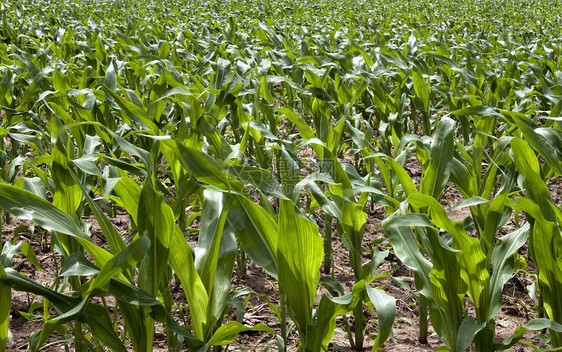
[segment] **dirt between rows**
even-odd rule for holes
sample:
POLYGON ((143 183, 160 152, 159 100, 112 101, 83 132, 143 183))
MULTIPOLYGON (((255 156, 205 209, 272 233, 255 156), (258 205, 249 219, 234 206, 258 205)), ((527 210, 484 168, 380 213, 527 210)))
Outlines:
MULTIPOLYGON (((52 255, 49 246, 49 235, 41 233, 41 229, 35 226, 33 234, 31 223, 13 218, 8 224, 4 215, 2 221, 2 245, 8 241, 24 241, 32 245, 42 269, 38 270, 20 253, 14 259, 12 268, 45 287, 53 287, 60 263, 59 257, 52 255)), ((375 284, 383 286, 386 292, 396 298, 397 313, 391 336, 384 346, 384 351, 400 352, 404 351, 413 352, 432 351, 443 345, 430 326, 428 344, 418 343, 418 308, 413 294, 401 288, 389 278, 376 279, 375 284)), ((526 289, 533 279, 527 272, 520 272, 507 282, 503 291, 504 306, 496 318, 496 332, 498 341, 508 338, 519 326, 538 316, 532 308, 534 304, 526 289)), ((29 335, 41 329, 43 309, 41 297, 12 290, 12 302, 10 327, 12 338, 8 343, 8 351, 27 350, 29 335), (35 318, 31 316, 25 313, 37 314, 35 318)), ((232 290, 249 287, 257 293, 266 295, 272 303, 277 303, 279 295, 275 280, 254 264, 248 260, 246 275, 242 277, 235 271, 232 281, 232 290)), ((257 295, 251 295, 242 322, 250 325, 262 323, 280 333, 280 325, 265 301, 257 295)), ((277 350, 275 336, 262 332, 251 332, 242 334, 225 350, 234 351, 250 350, 254 351, 277 350)), ((386 215, 381 205, 369 210, 363 246, 369 251, 374 246, 384 249, 385 235, 381 225, 386 215)), ((334 253, 335 279, 349 293, 353 285, 353 274, 348 262, 349 254, 335 234, 332 245, 334 253)), ((408 283, 414 290, 413 273, 391 253, 382 263, 377 272, 386 272, 408 283)), ((352 351, 340 317, 334 338, 330 346, 332 351, 352 351)), ((73 350, 73 345, 69 340, 70 335, 64 337, 53 333, 43 350, 56 351, 73 350)), ((368 325, 365 346, 370 346, 374 342, 369 338, 378 331, 376 313, 364 307, 368 325)), ((462 201, 462 196, 449 184, 441 202, 445 208, 451 208, 462 201)), ((129 231, 130 220, 125 212, 119 212, 112 222, 120 233, 126 237, 129 231)), ((157 323, 155 338, 154 351, 167 351, 165 329, 157 323)), ((554 202, 559 205, 562 200, 562 180, 558 179, 548 183, 554 202)), ((106 247, 99 227, 94 219, 90 218, 92 237, 98 245, 106 247)), ((177 304, 186 301, 181 286, 173 280, 170 289, 177 304)), ((545 346, 537 333, 527 332, 523 339, 537 346, 545 346)), ((294 327, 289 334, 289 351, 296 351, 298 338, 294 327)), ((420 165, 409 163, 406 168, 413 177, 421 175, 420 165)), ((452 219, 461 220, 470 215, 467 210, 448 213, 452 219)), ((525 351, 532 350, 529 346, 519 343, 510 351, 525 351)), ((318 216, 317 221, 321 230, 325 227, 322 219, 318 216)), ((235 319, 234 307, 226 319, 235 319)), ((318 299, 326 290, 320 287, 318 299)), ((353 325, 352 317, 348 315, 349 324, 353 325)), ((520 252, 526 254, 526 244, 520 252)), ((336 235, 335 224, 331 224, 336 235)), ((530 269, 534 264, 528 262, 530 269)), ((111 298, 106 301, 111 305, 111 298)), ((364 260, 370 259, 365 255, 364 260)))

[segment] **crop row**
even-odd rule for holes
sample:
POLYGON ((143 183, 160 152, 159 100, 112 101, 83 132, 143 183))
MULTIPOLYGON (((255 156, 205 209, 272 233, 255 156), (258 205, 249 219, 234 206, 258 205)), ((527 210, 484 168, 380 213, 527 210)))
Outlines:
POLYGON ((156 321, 165 327, 169 350, 220 350, 245 330, 269 332, 280 351, 289 348, 288 332, 293 326, 299 335, 298 348, 303 351, 324 351, 330 346, 338 320, 343 322, 352 349, 362 351, 368 325, 365 308, 376 311, 378 329, 371 349, 379 350, 391 335, 396 315, 396 301, 377 280, 391 275, 378 269, 390 252, 414 272, 413 287, 393 277, 397 285, 415 296, 419 311, 419 340, 426 343, 429 321, 442 342, 442 351, 491 351, 508 349, 522 340, 525 331, 550 331, 542 336, 548 347, 562 348, 562 212, 547 186, 562 176, 562 14, 559 1, 385 1, 281 1, 201 2, 130 0, 126 1, 6 1, 1 4, 0 49, 0 205, 5 225, 13 216, 32 221, 41 231, 59 265, 53 286, 45 288, 12 268, 13 258, 20 252, 39 267, 30 242, 5 241, 0 258, 0 351, 7 349, 12 289, 44 297, 43 327, 29 338, 29 350, 38 351, 54 332, 67 337, 77 351, 152 351, 156 321), (247 257, 276 281, 280 298, 264 297, 281 328, 226 319, 232 305, 243 310, 247 301, 239 299, 231 284, 234 273, 244 275, 247 257), (503 341, 496 336, 496 317, 504 305, 503 285, 520 271, 530 275, 536 316, 503 341), (365 248, 367 213, 376 204, 383 207, 385 242, 369 250, 365 248), (334 278, 332 242, 341 240, 355 284, 347 293, 334 278), (454 221, 441 203, 446 187, 453 187, 465 199, 452 209, 468 208, 470 214, 462 221, 454 221), (112 222, 117 210, 126 212, 131 222, 127 235, 120 234, 112 222), (93 217, 101 229, 103 244, 95 243, 85 219, 93 217), (175 301, 168 288, 179 281, 188 306, 175 301), (404 167, 409 161, 421 165, 421 177, 415 177, 404 167))

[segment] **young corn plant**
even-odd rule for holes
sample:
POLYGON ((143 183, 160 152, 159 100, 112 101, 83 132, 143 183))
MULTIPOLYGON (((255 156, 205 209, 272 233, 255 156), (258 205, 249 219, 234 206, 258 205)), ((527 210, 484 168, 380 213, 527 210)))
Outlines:
POLYGON ((398 256, 404 259, 406 264, 415 271, 420 283, 420 293, 426 296, 431 314, 432 325, 448 347, 443 350, 465 351, 474 337, 477 351, 488 351, 501 350, 511 347, 519 340, 526 329, 537 330, 540 326, 544 327, 553 326, 559 328, 555 323, 540 320, 532 321, 524 328, 519 329, 509 338, 500 343, 482 344, 478 339, 486 339, 489 333, 477 337, 478 332, 489 330, 493 335, 495 326, 494 318, 502 307, 502 290, 505 283, 513 274, 515 262, 514 254, 526 241, 530 226, 526 225, 499 239, 493 250, 492 257, 493 272, 490 276, 485 265, 485 256, 478 240, 467 235, 463 230, 462 222, 453 222, 448 218, 444 209, 431 197, 418 194, 408 197, 408 204, 418 207, 424 205, 430 208, 429 218, 418 214, 396 212, 383 224, 391 238, 398 256), (424 258, 415 243, 412 227, 434 227, 426 232, 432 245, 430 260, 424 258), (471 298, 477 312, 477 320, 466 316, 466 303, 464 299, 465 294, 471 298), (438 229, 442 229, 446 232, 440 235, 438 229))
MULTIPOLYGON (((538 284, 544 307, 545 316, 555 322, 561 324, 562 308, 556 294, 562 283, 560 272, 562 260, 559 250, 562 237, 560 229, 561 211, 552 202, 548 188, 540 176, 540 165, 534 152, 527 141, 515 137, 511 142, 514 161, 518 169, 523 176, 523 184, 526 198, 518 199, 513 201, 515 207, 524 211, 531 228, 529 244, 531 258, 537 267, 538 284)), ((550 340, 553 347, 560 347, 562 343, 562 334, 558 331, 551 329, 550 340)))
MULTIPOLYGON (((211 349, 212 346, 221 346, 232 341, 239 332, 250 329, 274 332, 262 324, 250 328, 237 322, 229 322, 223 325, 223 320, 226 310, 237 247, 235 236, 236 225, 230 223, 228 214, 235 197, 228 194, 241 183, 232 178, 232 184, 227 184, 228 175, 221 171, 216 161, 208 160, 209 156, 169 139, 168 145, 175 145, 177 154, 175 161, 179 163, 202 182, 206 182, 224 189, 224 191, 204 191, 201 218, 201 225, 197 246, 192 250, 175 222, 174 214, 170 206, 165 203, 162 195, 158 195, 157 202, 148 209, 158 212, 151 218, 159 220, 164 228, 157 233, 170 235, 168 248, 169 266, 181 283, 187 300, 195 336, 197 340, 187 341, 188 346, 202 351, 211 349), (197 162, 197 158, 206 160, 206 162, 197 162)), ((142 189, 131 179, 123 178, 116 185, 116 190, 124 207, 129 211, 135 224, 144 217, 147 212, 135 211, 135 205, 143 203, 143 189, 150 186, 145 184, 142 189)), ((162 254, 154 256, 160 258, 162 254)))
MULTIPOLYGON (((33 293, 48 299, 59 313, 57 317, 49 319, 39 333, 34 336, 31 341, 31 350, 37 350, 50 334, 64 324, 71 323, 70 327, 76 335, 81 337, 80 324, 85 324, 96 339, 115 350, 126 350, 115 331, 106 329, 112 324, 106 307, 88 302, 91 298, 108 291, 113 291, 110 280, 115 277, 118 282, 114 285, 128 285, 127 270, 138 261, 148 249, 149 241, 144 240, 133 243, 114 255, 101 248, 94 245, 91 240, 73 220, 65 213, 50 203, 28 192, 6 184, 1 184, 1 205, 4 210, 10 212, 16 216, 33 221, 47 230, 54 231, 63 235, 73 237, 90 254, 100 269, 96 266, 87 270, 78 270, 68 274, 68 276, 97 274, 79 287, 78 295, 64 294, 42 287, 31 280, 10 269, 6 272, 9 286, 15 289, 33 293)), ((83 340, 76 343, 78 348, 86 348, 83 340)), ((134 300, 129 295, 124 294, 125 300, 134 300)))
MULTIPOLYGON (((328 148, 317 145, 313 148, 323 156, 320 173, 306 178, 290 189, 299 190, 306 185, 312 189, 312 195, 325 212, 327 219, 335 218, 338 222, 341 232, 342 241, 349 250, 349 263, 354 273, 355 285, 361 288, 366 282, 368 292, 376 292, 360 298, 359 302, 352 307, 355 319, 355 340, 350 338, 355 349, 359 350, 363 348, 365 323, 363 308, 364 302, 378 310, 381 324, 380 330, 373 348, 377 349, 384 343, 390 332, 395 311, 395 303, 393 298, 387 295, 379 288, 374 289, 369 286, 376 278, 373 274, 374 268, 362 262, 364 249, 362 243, 367 216, 364 210, 370 192, 381 192, 375 188, 364 185, 364 180, 357 175, 357 184, 352 184, 348 175, 328 148), (313 179, 317 178, 327 183, 330 200, 325 196, 313 179), (354 192, 362 194, 358 203, 354 200, 354 192), (371 301, 371 297, 377 297, 377 301, 371 301)), ((331 247, 331 238, 324 238, 325 246, 331 247)), ((293 170, 292 174, 298 173, 298 169, 293 170)), ((330 226, 328 222, 325 226, 330 226)))

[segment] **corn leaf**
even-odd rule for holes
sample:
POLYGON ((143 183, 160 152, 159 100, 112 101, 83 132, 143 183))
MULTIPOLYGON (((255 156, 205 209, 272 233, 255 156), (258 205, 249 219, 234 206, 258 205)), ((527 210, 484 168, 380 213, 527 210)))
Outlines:
POLYGON ((8 336, 10 315, 11 307, 11 289, 7 282, 8 277, 7 276, 2 263, 0 263, 0 351, 2 352, 6 351, 7 341, 8 336))
POLYGON ((431 145, 431 152, 428 166, 424 165, 424 169, 420 185, 420 193, 432 196, 436 199, 440 199, 446 183, 449 179, 451 171, 453 158, 454 146, 453 136, 454 134, 454 121, 449 118, 443 118, 438 125, 435 135, 432 140, 431 145))
POLYGON ((289 314, 297 326, 302 338, 306 338, 307 327, 312 321, 312 310, 318 282, 320 278, 320 267, 322 262, 323 252, 322 239, 319 234, 317 226, 298 213, 293 203, 286 200, 280 200, 279 219, 278 265, 279 282, 286 294, 289 314))
POLYGON ((73 219, 61 210, 57 208, 47 201, 29 192, 1 182, 0 187, 0 207, 18 217, 34 221, 38 225, 48 230, 55 231, 65 234, 74 238, 89 252, 94 260, 98 265, 102 266, 112 257, 110 253, 94 244, 90 238, 78 227, 73 219))
POLYGON ((277 279, 278 274, 277 261, 278 231, 278 227, 274 217, 272 216, 262 207, 242 196, 236 196, 237 202, 233 204, 229 212, 228 221, 233 228, 241 246, 252 261, 265 270, 270 275, 277 279))

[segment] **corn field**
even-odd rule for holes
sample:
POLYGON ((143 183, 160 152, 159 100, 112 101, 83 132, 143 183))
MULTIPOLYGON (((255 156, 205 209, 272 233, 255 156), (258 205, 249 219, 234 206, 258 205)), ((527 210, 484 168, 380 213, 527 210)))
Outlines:
POLYGON ((154 351, 157 336, 164 336, 167 351, 337 351, 390 350, 401 345, 395 337, 405 319, 396 308, 407 295, 416 318, 407 321, 416 331, 415 345, 439 351, 562 350, 562 204, 553 187, 562 184, 562 9, 561 0, 369 0, 347 1, 239 0, 1 0, 0 7, 0 211, 3 227, 0 260, 0 350, 123 351, 154 351), (527 312, 506 335, 498 332, 510 299, 527 312), (13 344, 17 320, 36 326, 23 344, 13 344), (48 270, 39 256, 48 259, 52 280, 45 285, 24 269, 48 270), (266 295, 244 280, 255 273, 272 288, 266 295), (257 299, 274 320, 251 319, 257 299), (12 297, 23 292, 31 302, 24 312, 12 297), (243 337, 263 336, 253 347, 243 343, 243 337), (514 282, 522 283, 516 298, 508 293, 514 282), (407 273, 406 278, 395 275, 396 267, 407 273), (383 221, 373 228, 374 213, 383 221), (115 219, 126 219, 122 228, 115 219))

